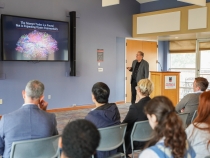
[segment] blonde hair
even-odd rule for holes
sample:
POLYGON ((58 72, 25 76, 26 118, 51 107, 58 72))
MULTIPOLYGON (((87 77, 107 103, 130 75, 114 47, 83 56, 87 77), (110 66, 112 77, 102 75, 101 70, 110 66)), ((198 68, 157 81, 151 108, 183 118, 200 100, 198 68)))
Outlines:
POLYGON ((141 79, 138 83, 136 89, 141 90, 139 91, 143 94, 141 95, 148 96, 152 93, 153 89, 153 83, 148 79, 141 79))

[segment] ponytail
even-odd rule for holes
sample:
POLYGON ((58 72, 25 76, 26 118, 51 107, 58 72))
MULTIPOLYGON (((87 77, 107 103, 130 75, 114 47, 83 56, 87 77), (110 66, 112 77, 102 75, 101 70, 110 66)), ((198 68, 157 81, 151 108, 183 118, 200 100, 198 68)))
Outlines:
POLYGON ((150 115, 154 114, 156 116, 157 120, 157 124, 154 129, 154 136, 152 140, 148 142, 149 143, 145 146, 147 147, 155 145, 160 139, 165 138, 164 140, 164 144, 165 146, 170 148, 172 153, 173 157, 176 158, 184 157, 186 149, 186 134, 184 129, 182 125, 182 122, 178 115, 176 114, 175 109, 172 103, 168 98, 163 96, 158 96, 160 97, 155 97, 147 103, 146 107, 145 108, 145 112, 150 115))

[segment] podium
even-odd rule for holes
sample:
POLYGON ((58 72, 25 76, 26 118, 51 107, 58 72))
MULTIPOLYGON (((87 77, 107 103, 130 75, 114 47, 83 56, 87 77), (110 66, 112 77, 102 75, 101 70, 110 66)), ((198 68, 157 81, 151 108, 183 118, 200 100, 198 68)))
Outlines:
POLYGON ((150 71, 150 78, 154 85, 154 89, 151 95, 149 96, 152 98, 156 96, 160 96, 160 95, 168 97, 173 103, 175 107, 179 101, 179 90, 180 72, 174 72, 170 71, 162 72, 154 71, 150 71))

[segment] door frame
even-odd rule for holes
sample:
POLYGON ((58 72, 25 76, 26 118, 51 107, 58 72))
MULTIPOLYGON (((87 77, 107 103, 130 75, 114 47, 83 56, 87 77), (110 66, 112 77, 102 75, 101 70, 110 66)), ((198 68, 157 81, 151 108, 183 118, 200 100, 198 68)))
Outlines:
POLYGON ((196 71, 195 76, 198 77, 200 76, 200 58, 199 43, 202 42, 210 42, 210 38, 206 39, 197 39, 196 42, 196 71))
MULTIPOLYGON (((124 89, 125 99, 125 104, 127 102, 126 91, 126 79, 127 73, 126 75, 127 71, 126 67, 126 63, 127 55, 126 57, 127 50, 126 46, 127 40, 133 40, 146 41, 153 42, 157 42, 157 46, 158 44, 158 40, 149 40, 137 38, 126 37, 125 40, 125 50, 124 55, 125 59, 124 64, 125 62, 125 68, 124 66, 125 73, 124 80, 125 78, 124 82, 125 90, 124 89)), ((158 46, 157 48, 157 59, 158 57, 158 46)), ((158 71, 158 66, 157 69, 158 71)))

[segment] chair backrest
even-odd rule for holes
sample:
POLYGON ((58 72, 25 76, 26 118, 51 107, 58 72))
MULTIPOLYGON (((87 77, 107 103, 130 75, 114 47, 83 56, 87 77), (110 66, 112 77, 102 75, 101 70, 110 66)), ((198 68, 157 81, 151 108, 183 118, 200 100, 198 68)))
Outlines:
POLYGON ((107 151, 115 149, 120 146, 124 142, 124 138, 127 126, 127 123, 123 124, 122 124, 114 126, 104 128, 100 128, 98 129, 100 133, 101 138, 100 143, 97 149, 99 151, 107 151))
POLYGON ((136 122, 135 123, 132 130, 130 137, 131 137, 131 141, 146 141, 150 140, 153 136, 153 130, 150 125, 148 120, 144 121, 140 121, 136 122))
POLYGON ((10 158, 51 158, 55 156, 58 148, 58 139, 60 135, 57 135, 55 136, 45 138, 29 140, 14 142, 13 141, 11 151, 10 155, 10 158))
POLYGON ((191 120, 191 124, 197 116, 197 111, 196 109, 191 120))
POLYGON ((187 124, 187 118, 189 114, 190 113, 182 113, 178 114, 179 117, 182 121, 183 127, 186 128, 187 124))

